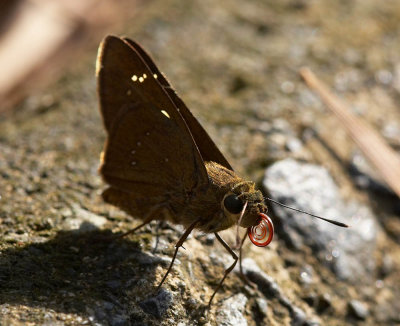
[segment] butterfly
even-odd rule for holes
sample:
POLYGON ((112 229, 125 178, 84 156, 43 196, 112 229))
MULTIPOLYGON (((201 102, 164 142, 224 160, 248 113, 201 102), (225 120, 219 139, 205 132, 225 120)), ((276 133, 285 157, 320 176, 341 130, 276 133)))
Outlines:
MULTIPOLYGON (((153 220, 163 220, 182 225, 186 228, 176 245, 172 261, 158 288, 162 285, 171 269, 178 251, 191 232, 195 229, 208 233, 214 233, 215 237, 230 254, 234 260, 231 266, 225 271, 224 275, 209 301, 209 306, 227 276, 234 269, 239 257, 220 236, 218 232, 236 226, 246 228, 250 239, 256 246, 266 246, 271 242, 274 232, 273 223, 267 214, 267 208, 261 191, 256 189, 254 182, 245 180, 238 176, 208 134, 192 114, 150 57, 139 44, 129 39, 108 35, 99 46, 96 69, 100 110, 107 136, 99 168, 100 174, 109 187, 102 194, 105 201, 122 209, 131 215, 141 219, 142 223, 124 235, 135 231, 153 220)), ((244 241, 245 237, 237 240, 240 251, 244 241)))

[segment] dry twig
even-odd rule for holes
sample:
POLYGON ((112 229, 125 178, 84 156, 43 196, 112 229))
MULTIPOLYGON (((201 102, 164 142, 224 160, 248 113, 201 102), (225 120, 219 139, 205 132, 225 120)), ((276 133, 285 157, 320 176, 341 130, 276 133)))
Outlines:
POLYGON ((329 108, 339 119, 345 127, 349 134, 365 155, 375 166, 386 182, 395 193, 400 197, 400 157, 386 142, 383 137, 379 134, 371 127, 352 114, 350 112, 345 104, 336 96, 313 74, 311 70, 307 68, 302 68, 300 73, 308 86, 317 92, 323 101, 329 108))

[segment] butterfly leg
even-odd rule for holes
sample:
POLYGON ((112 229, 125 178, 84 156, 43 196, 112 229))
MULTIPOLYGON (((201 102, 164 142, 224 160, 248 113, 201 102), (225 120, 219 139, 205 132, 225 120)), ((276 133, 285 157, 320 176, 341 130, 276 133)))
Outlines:
POLYGON ((160 209, 164 209, 164 204, 160 205, 157 205, 155 206, 148 212, 143 220, 143 222, 134 228, 122 234, 115 237, 115 239, 119 239, 124 237, 128 235, 133 233, 142 227, 151 222, 154 218, 155 213, 157 213, 160 209))
POLYGON ((236 264, 238 260, 238 256, 237 255, 229 246, 218 234, 219 233, 214 233, 217 239, 223 246, 231 255, 233 257, 234 261, 231 266, 227 269, 225 271, 224 275, 222 279, 209 300, 208 307, 210 307, 213 299, 217 292, 219 290, 228 274, 232 271, 236 264))
POLYGON ((167 277, 169 273, 172 268, 174 262, 178 251, 179 249, 192 231, 200 220, 197 220, 189 226, 181 237, 176 244, 175 247, 176 248, 171 262, 169 267, 163 278, 157 288, 157 292, 158 291, 164 282, 167 277))
POLYGON ((154 247, 152 251, 153 254, 155 254, 157 250, 159 242, 160 234, 159 230, 166 226, 170 227, 175 231, 177 230, 170 226, 169 226, 166 221, 169 219, 170 215, 170 214, 167 208, 164 207, 161 211, 164 216, 164 220, 160 220, 158 224, 157 225, 155 232, 156 234, 156 238, 154 247))
POLYGON ((254 288, 254 285, 250 283, 250 282, 243 272, 242 261, 242 249, 245 239, 246 241, 247 236, 247 232, 246 232, 240 243, 239 252, 239 264, 240 276, 245 284, 252 288, 254 288))

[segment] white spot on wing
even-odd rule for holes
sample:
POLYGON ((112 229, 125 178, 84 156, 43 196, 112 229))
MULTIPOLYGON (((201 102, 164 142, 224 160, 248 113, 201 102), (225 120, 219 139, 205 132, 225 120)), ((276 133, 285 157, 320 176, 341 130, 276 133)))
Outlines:
POLYGON ((131 164, 133 166, 137 165, 136 164, 136 161, 132 161, 131 164))
POLYGON ((146 79, 147 77, 147 75, 145 74, 143 74, 143 78, 146 79))
POLYGON ((170 119, 170 115, 164 110, 161 110, 161 113, 165 115, 166 117, 170 119))
POLYGON ((137 143, 137 146, 141 146, 141 142, 139 140, 137 143))
POLYGON ((138 79, 139 78, 135 75, 134 75, 131 77, 132 81, 136 82, 138 79))
POLYGON ((153 74, 154 79, 157 79, 158 78, 157 74, 153 74))
POLYGON ((143 77, 139 77, 139 81, 141 84, 144 80, 144 78, 143 77))

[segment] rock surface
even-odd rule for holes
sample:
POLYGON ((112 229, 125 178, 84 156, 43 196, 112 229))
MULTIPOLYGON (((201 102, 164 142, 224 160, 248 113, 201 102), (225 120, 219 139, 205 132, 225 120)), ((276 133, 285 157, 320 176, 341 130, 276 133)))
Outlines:
MULTIPOLYGON (((232 258, 213 237, 196 232, 186 241, 168 278, 158 295, 156 289, 167 268, 182 230, 179 226, 153 222, 126 238, 110 241, 111 236, 127 231, 140 222, 103 202, 100 195, 105 186, 97 170, 105 135, 97 107, 95 69, 96 48, 84 57, 73 59, 63 78, 28 99, 9 116, 0 119, 0 325, 206 325, 237 323, 244 325, 395 325, 400 323, 400 235, 399 200, 389 192, 368 182, 358 182, 354 166, 370 179, 376 178, 364 165, 355 164, 357 149, 340 125, 300 80, 297 70, 306 64, 349 102, 354 112, 380 130, 394 148, 398 149, 400 57, 399 36, 400 1, 306 1, 298 0, 264 1, 155 0, 142 2, 135 19, 125 23, 121 33, 142 43, 239 174, 260 184, 267 167, 269 195, 288 204, 323 216, 340 219, 352 225, 349 230, 340 230, 324 222, 271 205, 277 233, 273 242, 267 248, 257 248, 245 241, 243 266, 252 286, 245 285, 236 271, 229 275, 209 311, 204 308, 232 258)), ((234 230, 220 233, 231 246, 235 243, 234 230)))
POLYGON ((298 249, 306 245, 312 248, 314 253, 321 262, 330 266, 339 278, 355 282, 368 282, 375 271, 376 264, 373 258, 373 253, 376 247, 376 238, 379 227, 373 214, 366 206, 356 202, 347 203, 339 194, 339 190, 326 169, 320 166, 298 162, 292 159, 286 159, 274 164, 267 169, 263 183, 266 190, 271 194, 272 198, 284 204, 316 215, 338 220, 349 224, 351 228, 341 228, 323 221, 272 203, 274 211, 279 219, 280 233, 283 238, 287 239, 288 243, 298 249))
POLYGON ((247 320, 244 315, 246 303, 248 302, 247 297, 243 294, 240 293, 224 301, 222 306, 218 309, 216 317, 216 321, 218 325, 225 326, 247 326, 248 324, 247 320))

